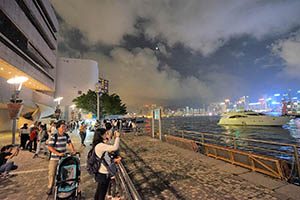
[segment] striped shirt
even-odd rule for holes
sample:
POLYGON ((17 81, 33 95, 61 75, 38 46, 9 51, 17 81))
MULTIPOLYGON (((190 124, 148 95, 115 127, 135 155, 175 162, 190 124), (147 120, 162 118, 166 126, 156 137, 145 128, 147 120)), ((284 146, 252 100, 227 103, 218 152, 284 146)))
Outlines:
MULTIPOLYGON (((55 140, 55 135, 51 136, 49 142, 48 141, 48 146, 53 147, 57 152, 62 153, 66 152, 66 145, 72 142, 69 136, 67 136, 67 133, 65 133, 62 135, 61 135, 57 133, 57 140, 55 145, 54 146, 55 140)), ((53 153, 51 153, 51 157, 50 160, 59 160, 59 156, 53 153)))

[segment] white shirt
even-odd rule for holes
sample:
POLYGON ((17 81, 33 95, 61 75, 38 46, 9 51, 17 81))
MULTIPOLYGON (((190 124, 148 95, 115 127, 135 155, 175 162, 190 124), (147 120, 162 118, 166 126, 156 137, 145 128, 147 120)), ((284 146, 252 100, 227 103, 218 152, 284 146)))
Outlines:
POLYGON ((54 135, 55 134, 57 130, 56 131, 56 127, 52 126, 51 129, 51 135, 54 135))
MULTIPOLYGON (((116 137, 115 142, 113 145, 102 143, 97 144, 95 148, 95 152, 98 157, 101 158, 103 153, 105 152, 114 151, 118 150, 120 141, 120 137, 116 137)), ((108 174, 107 168, 101 162, 101 165, 99 169, 99 173, 106 174, 108 174)), ((109 165, 111 160, 107 152, 104 157, 104 158, 109 165)))

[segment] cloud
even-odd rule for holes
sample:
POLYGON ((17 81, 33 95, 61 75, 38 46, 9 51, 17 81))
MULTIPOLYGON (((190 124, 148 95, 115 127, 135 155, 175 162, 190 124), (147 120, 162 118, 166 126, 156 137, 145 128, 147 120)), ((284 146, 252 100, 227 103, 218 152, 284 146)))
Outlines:
POLYGON ((118 93, 126 103, 130 105, 137 104, 142 104, 155 102, 163 104, 172 101, 179 101, 177 100, 196 98, 202 100, 212 96, 212 93, 205 83, 194 77, 183 79, 182 78, 179 73, 164 65, 163 70, 158 71, 159 62, 157 59, 153 50, 146 48, 145 49, 137 48, 130 52, 123 48, 116 48, 111 51, 111 53, 109 57, 102 55, 91 53, 87 56, 99 61, 100 76, 110 80, 110 89, 114 92, 118 93))
POLYGON ((292 34, 288 39, 280 40, 277 41, 273 44, 272 49, 273 53, 277 55, 285 61, 285 67, 283 72, 290 77, 297 78, 299 79, 300 71, 300 31, 297 32, 292 34))
POLYGON ((133 13, 134 13, 133 0, 123 1, 119 0, 115 1, 105 0, 52 0, 51 2, 55 9, 64 20, 72 26, 79 29, 92 45, 99 42, 108 45, 117 45, 121 43, 125 34, 135 35, 137 31, 135 27, 134 28, 136 17, 133 13))
POLYGON ((152 103, 154 102, 161 105, 170 105, 178 103, 184 104, 183 102, 187 101, 196 105, 201 105, 201 103, 206 103, 215 98, 223 97, 223 98, 233 94, 242 88, 244 81, 224 72, 212 72, 204 75, 199 78, 195 76, 183 77, 176 71, 170 67, 165 65, 159 71, 159 61, 155 55, 155 51, 148 48, 143 49, 137 48, 131 52, 123 48, 116 48, 111 51, 110 56, 105 56, 95 52, 89 52, 87 56, 98 61, 99 65, 100 76, 110 81, 110 91, 118 93, 127 105, 139 105, 152 103))
POLYGON ((281 34, 300 24, 299 17, 300 19, 300 1, 296 0, 252 1, 230 0, 229 1, 211 0, 166 0, 162 1, 144 0, 117 0, 113 1, 107 0, 52 0, 53 5, 62 18, 71 25, 79 29, 92 44, 99 42, 108 45, 120 45, 123 41, 124 35, 136 35, 143 30, 150 39, 163 39, 171 47, 177 43, 181 43, 186 47, 194 51, 198 51, 205 55, 210 55, 226 43, 229 39, 247 34, 259 39, 269 35, 281 34), (139 25, 140 29, 136 25, 139 19, 144 19, 139 25))

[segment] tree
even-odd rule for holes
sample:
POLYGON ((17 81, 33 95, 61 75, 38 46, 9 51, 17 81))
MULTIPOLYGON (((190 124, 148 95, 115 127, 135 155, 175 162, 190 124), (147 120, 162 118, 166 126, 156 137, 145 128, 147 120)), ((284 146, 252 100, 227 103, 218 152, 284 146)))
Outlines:
MULTIPOLYGON (((110 95, 106 93, 100 97, 100 111, 102 116, 111 115, 120 115, 125 114, 127 113, 125 104, 122 104, 122 102, 119 96, 115 93, 111 95, 110 95)), ((95 91, 89 90, 88 90, 87 94, 83 94, 80 96, 74 99, 73 100, 77 108, 80 108, 88 112, 92 112, 95 115, 97 115, 97 95, 95 91)))

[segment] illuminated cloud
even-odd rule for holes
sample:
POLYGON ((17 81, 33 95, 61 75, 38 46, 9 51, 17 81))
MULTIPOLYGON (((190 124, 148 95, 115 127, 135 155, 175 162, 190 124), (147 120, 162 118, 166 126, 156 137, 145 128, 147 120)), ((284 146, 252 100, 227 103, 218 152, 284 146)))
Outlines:
POLYGON ((177 43, 181 43, 192 50, 198 51, 205 55, 210 55, 227 42, 231 37, 237 37, 247 34, 259 39, 269 35, 274 35, 283 33, 300 24, 300 1, 296 0, 278 1, 251 1, 231 0, 227 1, 213 0, 167 0, 163 1, 143 0, 117 0, 113 1, 107 0, 52 0, 53 5, 59 14, 72 26, 76 27, 87 37, 89 42, 93 44, 99 42, 108 45, 118 45, 122 43, 124 35, 136 35, 140 31, 136 25, 139 19, 145 19, 138 24, 145 32, 150 39, 161 38, 165 40, 170 47, 177 43))
POLYGON ((300 70, 300 30, 299 32, 293 33, 288 39, 280 40, 274 43, 272 47, 273 52, 282 58, 285 62, 285 64, 284 73, 291 77, 298 78, 299 80, 300 70))

